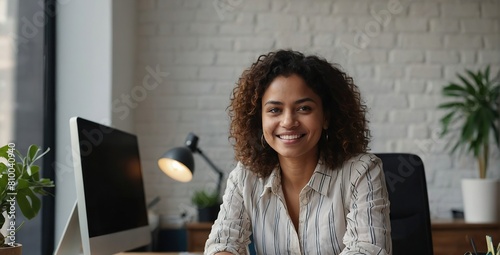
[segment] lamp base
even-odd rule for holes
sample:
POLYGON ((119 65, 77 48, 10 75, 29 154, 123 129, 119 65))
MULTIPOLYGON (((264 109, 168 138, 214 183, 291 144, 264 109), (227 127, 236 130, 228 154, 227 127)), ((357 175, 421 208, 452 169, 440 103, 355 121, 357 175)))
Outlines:
POLYGON ((217 219, 219 211, 220 211, 220 205, 218 204, 219 205, 215 205, 208 207, 202 208, 198 208, 198 221, 201 222, 213 222, 217 219))

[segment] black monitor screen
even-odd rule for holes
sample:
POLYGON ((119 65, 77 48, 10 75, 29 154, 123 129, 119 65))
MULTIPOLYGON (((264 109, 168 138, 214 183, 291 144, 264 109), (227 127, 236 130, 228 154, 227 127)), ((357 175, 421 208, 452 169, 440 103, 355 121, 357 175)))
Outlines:
POLYGON ((82 119, 78 117, 78 133, 80 145, 80 152, 89 235, 91 237, 99 236, 148 225, 147 213, 140 160, 137 137, 131 134, 82 119))

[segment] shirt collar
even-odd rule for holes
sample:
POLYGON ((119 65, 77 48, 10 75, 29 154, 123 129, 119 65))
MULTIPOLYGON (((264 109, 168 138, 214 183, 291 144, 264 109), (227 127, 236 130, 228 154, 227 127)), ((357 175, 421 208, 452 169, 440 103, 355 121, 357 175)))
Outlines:
POLYGON ((325 196, 327 196, 330 189, 331 182, 332 178, 332 171, 328 169, 325 165, 320 162, 317 165, 315 170, 312 176, 307 185, 314 190, 325 196))
MULTIPOLYGON (((308 187, 325 196, 327 196, 330 189, 331 181, 332 177, 332 173, 323 163, 319 162, 316 167, 312 176, 307 185, 308 187)), ((273 193, 278 194, 279 190, 281 186, 281 175, 279 167, 276 167, 272 172, 268 178, 264 179, 264 186, 263 191, 260 196, 262 196, 269 192, 269 191, 273 193)))
POLYGON ((265 179, 264 180, 264 186, 263 191, 260 196, 264 196, 266 193, 271 192, 277 194, 279 189, 281 185, 281 176, 280 169, 281 168, 277 167, 271 172, 270 176, 265 179))

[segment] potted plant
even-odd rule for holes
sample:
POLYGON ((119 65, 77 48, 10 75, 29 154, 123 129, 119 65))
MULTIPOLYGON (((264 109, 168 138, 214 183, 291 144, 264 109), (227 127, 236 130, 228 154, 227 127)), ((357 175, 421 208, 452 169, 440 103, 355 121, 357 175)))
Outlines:
POLYGON ((193 204, 197 207, 198 213, 198 222, 214 222, 217 217, 220 207, 221 202, 220 199, 219 192, 215 191, 214 192, 210 192, 203 190, 194 192, 191 200, 193 204))
POLYGON ((498 214, 497 209, 499 201, 498 195, 499 184, 498 180, 488 179, 487 174, 491 140, 500 148, 499 133, 499 106, 500 82, 490 78, 490 67, 486 66, 484 72, 480 70, 476 72, 465 69, 466 75, 456 74, 460 82, 447 84, 442 90, 442 95, 451 100, 438 106, 448 111, 441 119, 442 131, 441 135, 450 137, 450 141, 453 145, 450 150, 451 154, 460 151, 473 155, 477 161, 479 178, 462 180, 462 192, 463 196, 465 220, 469 222, 488 222, 497 221, 498 214), (493 208, 488 211, 488 207, 493 208))
POLYGON ((10 143, 0 148, 0 204, 2 213, 0 217, 0 226, 4 226, 8 233, 0 233, 0 254, 21 254, 22 247, 15 238, 15 234, 22 226, 24 222, 20 224, 16 224, 16 208, 18 207, 23 215, 28 219, 33 219, 38 213, 41 208, 41 201, 38 195, 46 195, 50 194, 44 188, 55 186, 52 180, 40 177, 40 167, 34 163, 44 156, 49 150, 42 151, 37 145, 31 145, 28 150, 26 155, 24 156, 16 149, 14 143, 10 143), (12 253, 11 249, 15 249, 17 253, 12 253))

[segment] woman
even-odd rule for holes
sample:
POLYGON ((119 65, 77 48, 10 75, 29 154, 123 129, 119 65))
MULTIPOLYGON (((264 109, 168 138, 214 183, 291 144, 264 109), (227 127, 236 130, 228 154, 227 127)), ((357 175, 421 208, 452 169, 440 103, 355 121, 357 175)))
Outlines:
POLYGON ((300 52, 281 50, 260 56, 250 69, 244 71, 233 91, 229 113, 231 120, 230 137, 234 145, 236 159, 239 163, 229 176, 221 210, 206 243, 205 254, 247 254, 251 234, 257 254, 391 254, 389 203, 381 162, 376 156, 366 153, 369 140, 369 132, 365 116, 366 106, 362 104, 357 87, 349 76, 325 60, 316 56, 305 56, 300 52))

